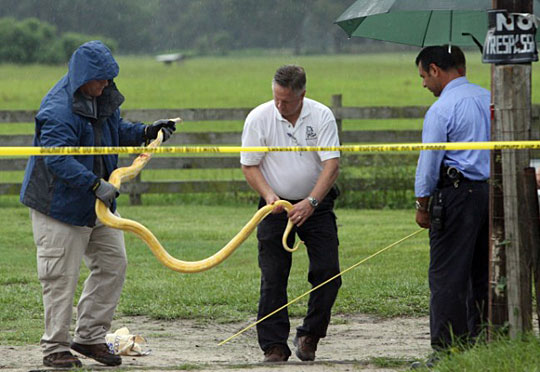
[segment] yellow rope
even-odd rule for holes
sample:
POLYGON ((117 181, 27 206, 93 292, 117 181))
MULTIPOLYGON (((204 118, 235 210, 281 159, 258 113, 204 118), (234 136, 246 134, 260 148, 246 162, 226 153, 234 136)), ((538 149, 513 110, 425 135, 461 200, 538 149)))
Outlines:
POLYGON ((230 146, 194 146, 162 147, 149 148, 145 147, 0 147, 0 156, 27 156, 32 155, 36 156, 69 155, 95 155, 129 153, 129 154, 148 153, 227 153, 254 152, 274 152, 297 151, 332 151, 355 152, 388 152, 434 150, 492 150, 515 149, 540 149, 540 141, 499 141, 495 142, 465 142, 443 143, 420 143, 398 144, 358 145, 352 145, 321 147, 317 146, 293 147, 282 147, 266 146, 252 147, 230 146))
POLYGON ((222 341, 218 344, 220 346, 224 344, 243 333, 249 329, 263 321, 278 312, 296 302, 302 298, 333 280, 372 258, 389 249, 414 236, 425 230, 423 228, 395 242, 386 247, 363 259, 357 263, 346 269, 320 284, 314 287, 308 291, 263 317, 257 321, 251 324, 240 331, 226 339, 222 341))

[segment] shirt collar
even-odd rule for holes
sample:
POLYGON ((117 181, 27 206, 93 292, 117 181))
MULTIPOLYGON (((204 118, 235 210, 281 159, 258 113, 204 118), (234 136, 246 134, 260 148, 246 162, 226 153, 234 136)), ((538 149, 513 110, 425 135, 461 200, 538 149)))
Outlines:
POLYGON ((457 87, 468 83, 468 82, 467 78, 463 76, 463 77, 456 78, 451 81, 445 86, 440 95, 441 97, 445 94, 452 89, 457 87))
POLYGON ((302 108, 299 118, 304 118, 310 115, 311 113, 311 106, 307 104, 306 99, 304 96, 302 108))
MULTIPOLYGON (((306 104, 306 99, 304 96, 301 112, 298 118, 297 122, 311 114, 311 110, 310 105, 306 104)), ((277 115, 278 120, 288 122, 288 120, 283 117, 275 105, 274 101, 272 101, 274 109, 277 115)))

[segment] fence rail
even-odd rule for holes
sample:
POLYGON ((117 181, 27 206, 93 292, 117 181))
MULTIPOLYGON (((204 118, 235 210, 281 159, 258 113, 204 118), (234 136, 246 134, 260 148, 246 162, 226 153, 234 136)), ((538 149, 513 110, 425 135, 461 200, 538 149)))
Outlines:
MULTIPOLYGON (((360 143, 405 143, 421 141, 421 132, 413 130, 388 130, 342 131, 342 120, 390 119, 422 119, 428 107, 424 106, 385 107, 343 107, 341 95, 333 95, 331 108, 336 118, 341 140, 343 144, 360 143)), ((244 180, 170 181, 142 181, 139 177, 123 185, 121 192, 129 194, 132 203, 139 204, 141 194, 164 193, 240 192, 250 190, 244 180)), ((199 109, 148 109, 122 110, 123 118, 132 121, 149 122, 161 117, 180 117, 185 121, 243 121, 251 109, 247 108, 203 108, 199 109)), ((166 157, 155 157, 144 169, 231 169, 240 167, 238 156, 225 156, 191 157, 186 156, 166 157)), ((197 144, 214 145, 239 145, 241 141, 241 132, 207 132, 185 133, 171 137, 167 145, 193 145, 197 144)), ((418 154, 403 154, 366 154, 362 155, 346 154, 343 162, 349 166, 369 166, 377 162, 382 163, 410 165, 416 161, 418 154)), ((347 180, 347 189, 353 191, 363 191, 376 190, 379 183, 396 190, 412 189, 412 182, 392 182, 388 179, 369 180, 355 178, 347 180)), ((16 110, 4 111, 0 110, 0 124, 33 122, 36 110, 16 110)), ((0 146, 32 146, 32 135, 0 135, 0 146)), ((28 159, 15 158, 0 159, 0 171, 22 171, 28 159)), ((0 194, 18 194, 21 184, 0 182, 0 194)), ((540 117, 540 105, 533 105, 533 138, 538 138, 540 117)), ((119 166, 125 166, 131 163, 132 158, 121 157, 119 166)))
MULTIPOLYGON (((140 195, 147 194, 188 193, 232 193, 249 191, 250 189, 246 181, 240 180, 224 180, 202 181, 192 180, 194 181, 143 181, 135 182, 131 181, 121 185, 121 193, 130 196, 130 200, 138 199, 140 195)), ((392 191, 405 190, 412 190, 414 185, 414 180, 402 181, 397 184, 393 178, 384 177, 375 180, 355 178, 347 181, 347 191, 366 191, 379 190, 381 185, 385 185, 383 189, 392 191), (388 185, 394 186, 388 189, 388 185)), ((0 183, 0 195, 18 195, 20 190, 21 183, 0 183)), ((344 192, 342 186, 340 191, 344 192)))
MULTIPOLYGON (((240 167, 239 156, 229 156, 195 157, 166 157, 156 156, 146 165, 144 169, 160 170, 165 169, 232 169, 240 167)), ((385 161, 390 164, 413 164, 418 158, 417 154, 397 154, 395 153, 383 154, 342 154, 348 166, 369 166, 375 163, 381 164, 385 161)), ((24 170, 27 162, 26 158, 6 158, 0 160, 0 171, 20 171, 24 170)), ((133 158, 123 157, 119 157, 119 167, 127 166, 131 164, 133 158)))
MULTIPOLYGON (((413 130, 386 130, 384 131, 370 130, 364 131, 343 131, 340 137, 343 143, 388 143, 419 142, 421 139, 421 132, 413 130)), ((195 133, 185 132, 172 136, 166 145, 192 145, 196 144, 217 145, 233 144, 238 146, 241 142, 241 132, 197 132, 195 133)), ((0 146, 32 146, 32 135, 0 135, 0 146)))
MULTIPOLYGON (((195 109, 132 109, 122 110, 122 115, 126 120, 135 121, 152 121, 160 117, 180 117, 185 121, 207 121, 236 120, 243 121, 252 108, 197 108, 195 109)), ((385 119, 422 118, 428 107, 424 106, 414 106, 392 107, 384 106, 362 107, 344 107, 337 103, 337 99, 333 98, 336 102, 331 108, 337 120, 344 119, 385 119)), ((33 110, 9 110, 11 111, 0 110, 0 123, 14 123, 33 122, 37 111, 33 110)))

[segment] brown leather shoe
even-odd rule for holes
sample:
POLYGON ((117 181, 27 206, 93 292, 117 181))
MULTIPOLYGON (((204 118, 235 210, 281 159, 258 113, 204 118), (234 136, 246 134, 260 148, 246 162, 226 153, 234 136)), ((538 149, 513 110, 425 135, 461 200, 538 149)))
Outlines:
POLYGON ((285 362, 288 360, 290 353, 288 353, 284 346, 277 344, 273 345, 268 349, 264 352, 264 362, 285 362))
POLYGON ((315 358, 315 353, 317 349, 317 345, 319 340, 319 337, 308 335, 303 336, 296 336, 293 341, 294 346, 296 346, 296 355, 300 360, 305 361, 313 361, 315 358))
POLYGON ((121 365, 122 361, 120 356, 113 354, 105 343, 89 345, 72 342, 70 346, 72 349, 85 356, 93 359, 103 364, 110 366, 116 366, 121 365))
POLYGON ((59 352, 50 354, 44 357, 43 358, 43 364, 46 366, 56 368, 78 368, 82 367, 81 361, 69 351, 59 352))

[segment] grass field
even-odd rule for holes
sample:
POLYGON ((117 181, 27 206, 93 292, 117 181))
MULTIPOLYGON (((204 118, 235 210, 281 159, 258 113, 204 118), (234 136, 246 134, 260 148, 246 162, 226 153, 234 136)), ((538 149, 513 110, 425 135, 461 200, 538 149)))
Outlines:
MULTIPOLYGON (((265 57, 233 57, 189 59, 178 65, 165 66, 149 58, 119 57, 120 73, 117 82, 126 99, 125 108, 252 107, 271 98, 270 81, 276 67, 286 63, 297 63, 305 66, 308 76, 308 96, 329 105, 331 94, 342 93, 345 106, 399 105, 430 105, 435 98, 423 88, 414 63, 414 54, 378 54, 353 56, 265 57)), ((127 233, 129 265, 126 285, 119 308, 119 315, 145 315, 162 319, 195 318, 203 322, 225 322, 252 317, 256 310, 260 274, 256 262, 256 242, 253 236, 219 267, 201 274, 178 274, 161 266, 142 242, 127 233)), ((347 274, 334 310, 339 314, 368 313, 383 316, 424 315, 428 313, 429 290, 427 284, 428 245, 427 232, 418 236, 365 263, 347 274)), ((174 256, 186 260, 201 259, 213 253, 231 239, 251 216, 255 207, 252 201, 240 203, 231 199, 214 206, 215 199, 192 199, 182 196, 144 196, 144 206, 135 207, 127 205, 127 195, 120 196, 120 211, 126 217, 141 221, 157 235, 174 256)), ((13 197, 0 197, 3 219, 0 231, 0 345, 37 344, 42 332, 42 307, 39 283, 36 276, 35 251, 27 210, 13 197)), ((391 243, 416 230, 413 210, 363 210, 338 208, 342 268, 346 268, 391 243)), ((43 95, 65 72, 65 66, 53 67, 0 65, 0 86, 10 88, 0 90, 0 110, 36 109, 43 95)), ((481 370, 487 368, 494 371, 531 370, 540 351, 537 339, 523 344, 519 341, 498 343, 450 360, 441 370, 481 370), (524 364, 510 365, 502 359, 522 360, 524 364)), ((308 290, 305 249, 295 254, 289 294, 292 299, 308 290)), ((366 120, 345 123, 345 129, 421 129, 421 120, 384 121, 366 120)), ((194 171, 190 174, 151 172, 144 176, 153 179, 180 179, 184 177, 242 179, 238 170, 222 170, 214 173, 194 171)), ((469 80, 488 88, 490 84, 489 66, 481 64, 479 52, 467 52, 469 80)), ((192 131, 241 130, 242 122, 222 123, 189 123, 180 130, 192 131)), ((0 134, 33 133, 33 124, 0 124, 0 134)), ((540 103, 540 96, 534 88, 540 81, 539 64, 533 64, 533 103, 540 103)), ((1 183, 22 180, 21 172, 1 172, 1 183)), ((303 315, 305 299, 290 308, 292 315, 303 315)), ((412 195, 399 195, 408 206, 412 195)), ((83 270, 80 284, 89 272, 83 270)))
MULTIPOLYGON (((432 94, 422 87, 414 61, 415 55, 411 53, 343 55, 335 56, 274 56, 199 58, 189 59, 180 64, 165 65, 157 62, 152 57, 117 57, 121 68, 117 83, 126 98, 123 108, 178 108, 201 107, 252 107, 271 98, 271 79, 276 68, 285 63, 297 63, 305 66, 308 76, 308 96, 329 105, 331 94, 342 93, 345 106, 380 105, 428 105, 434 101, 432 94)), ((0 109, 36 109, 43 95, 65 72, 66 67, 17 66, 0 64, 0 84, 17 88, 0 92, 0 109)), ((241 172, 237 170, 218 170, 144 171, 143 178, 156 180, 219 179, 243 179, 241 172)), ((342 125, 345 130, 421 129, 422 120, 403 119, 399 120, 348 120, 342 125)), ((182 124, 177 133, 199 131, 241 131, 243 125, 241 121, 223 122, 189 122, 182 124)), ((472 50, 468 54, 470 75, 473 82, 489 86, 489 66, 479 63, 480 54, 472 50)), ((410 205, 410 196, 402 203, 394 197, 387 201, 387 195, 377 196, 377 203, 365 203, 372 198, 368 195, 360 195, 352 205, 370 207, 383 205, 402 206, 410 205)), ((33 123, 21 124, 0 124, 0 134, 33 134, 33 123)), ((20 171, 1 173, 2 182, 20 182, 24 173, 20 171)), ((382 168, 374 166, 375 171, 363 167, 347 170, 349 175, 362 175, 382 172, 382 168)), ((410 178, 414 176, 414 169, 405 176, 410 178)))
MULTIPOLYGON (((256 314, 259 280, 259 272, 256 261, 256 240, 253 235, 227 260, 215 268, 199 274, 179 274, 162 266, 143 243, 131 234, 126 233, 126 242, 129 263, 126 283, 118 310, 118 315, 144 315, 159 319, 197 319, 203 326, 218 322, 240 321, 245 322, 256 314)), ((426 273, 428 261, 427 231, 412 238, 375 257, 344 274, 342 287, 334 308, 336 314, 370 313, 385 317, 426 315, 429 296, 426 273)), ((2 213, 9 217, 0 227, 0 306, 0 344, 9 345, 37 344, 42 332, 42 314, 41 289, 36 277, 35 250, 31 235, 31 228, 26 208, 6 203, 4 197, 0 202, 4 207, 2 213)), ((254 212, 254 206, 208 206, 185 204, 132 207, 127 205, 125 196, 121 196, 119 208, 123 216, 142 222, 152 230, 172 255, 182 260, 198 260, 211 255, 233 237, 254 212)), ((340 258, 342 270, 348 268, 383 248, 418 229, 413 220, 414 211, 367 210, 337 209, 340 238, 340 258)), ((534 371, 539 362, 540 342, 533 335, 525 338, 511 341, 503 339, 487 346, 483 345, 441 361, 440 371, 534 371)), ((310 289, 306 279, 307 262, 305 250, 301 248, 294 255, 292 272, 289 281, 289 298, 293 299, 310 289)), ((306 297, 289 308, 292 316, 303 316, 305 309, 306 297)), ((89 271, 82 269, 78 293, 89 271)), ((393 367, 400 368, 405 366, 402 361, 393 367)))
MULTIPOLYGON (((150 58, 117 57, 121 71, 116 80, 119 87, 126 97, 123 108, 227 107, 252 107, 271 98, 271 79, 276 68, 285 63, 299 63, 306 68, 308 79, 308 96, 329 104, 331 94, 343 94, 345 105, 404 105, 427 104, 433 101, 429 92, 424 92, 411 54, 380 55, 299 57, 295 56, 271 57, 241 57, 201 58, 189 59, 180 64, 165 65, 150 58)), ((0 86, 17 88, 5 90, 0 94, 0 109, 33 109, 39 106, 40 100, 47 91, 66 71, 66 67, 19 66, 0 64, 0 86)), ((470 74, 478 82, 487 85, 489 81, 487 66, 474 64, 471 59, 470 74)))
MULTIPOLYGON (((283 64, 296 63, 305 67, 308 79, 307 96, 329 105, 331 94, 343 94, 343 105, 348 106, 379 106, 430 105, 434 100, 432 94, 421 86, 421 80, 414 62, 415 54, 409 53, 390 54, 341 55, 335 56, 286 56, 193 58, 179 64, 166 65, 156 62, 152 57, 118 57, 120 73, 115 82, 127 98, 122 108, 184 108, 207 107, 253 107, 271 98, 271 79, 276 68, 283 64)), ((36 109, 45 93, 66 71, 66 66, 19 66, 0 63, 0 86, 12 88, 0 91, 0 110, 15 109, 36 109)), ((470 81, 490 89, 490 65, 481 63, 479 51, 467 51, 468 66, 467 74, 470 81)), ((540 103, 540 93, 533 88, 540 82, 540 66, 533 63, 532 86, 532 103, 540 103)))
MULTIPOLYGON (((253 107, 272 98, 271 91, 271 79, 276 68, 287 63, 301 64, 306 68, 308 79, 307 96, 329 105, 332 94, 342 94, 344 106, 384 106, 429 105, 435 100, 431 93, 421 87, 421 81, 414 63, 415 54, 407 53, 382 54, 327 56, 284 56, 199 58, 189 59, 180 64, 166 65, 156 62, 152 57, 117 57, 121 71, 116 81, 126 98, 123 109, 147 108, 253 107)), ((34 65, 24 66, 0 64, 0 86, 17 88, 0 91, 0 110, 36 109, 45 93, 66 73, 66 66, 47 67, 34 65)), ((421 120, 358 120, 344 122, 344 129, 421 129, 421 120)), ((481 64, 479 52, 471 51, 468 56, 470 80, 489 88, 489 66, 481 64)), ((217 123, 184 123, 182 131, 192 131, 241 130, 243 122, 221 122, 217 123)), ((32 133, 33 124, 18 125, 0 125, 0 134, 15 134, 32 133)))
MULTIPOLYGON (((227 260, 217 268, 198 274, 180 274, 163 267, 153 256, 143 242, 131 234, 126 234, 129 263, 126 285, 119 308, 121 315, 147 315, 162 319, 191 318, 220 322, 245 319, 256 313, 259 282, 259 273, 256 256, 256 240, 253 235, 227 260)), ((335 308, 335 312, 344 314, 360 312, 389 316, 426 314, 428 294, 425 272, 428 258, 427 233, 423 232, 418 236, 367 262, 347 274, 335 308)), ((0 254, 3 258, 0 262, 0 331, 6 335, 4 343, 37 342, 42 329, 40 287, 36 275, 34 246, 27 209, 15 206, 3 209, 3 214, 11 216, 1 227, 0 254), (23 329, 24 333, 8 331, 23 329)), ((203 206, 199 205, 151 206, 134 207, 125 205, 126 196, 121 196, 119 208, 124 217, 136 220, 149 227, 173 256, 183 260, 199 260, 211 255, 227 243, 253 215, 256 206, 203 206)), ((378 250, 418 229, 414 223, 412 211, 373 211, 337 210, 341 249, 341 266, 345 269, 378 250)), ((291 299, 310 289, 306 279, 307 262, 304 248, 294 255, 289 294, 291 299)), ((305 300, 291 307, 291 314, 303 315, 305 300)), ((80 283, 88 273, 84 270, 80 283)))

